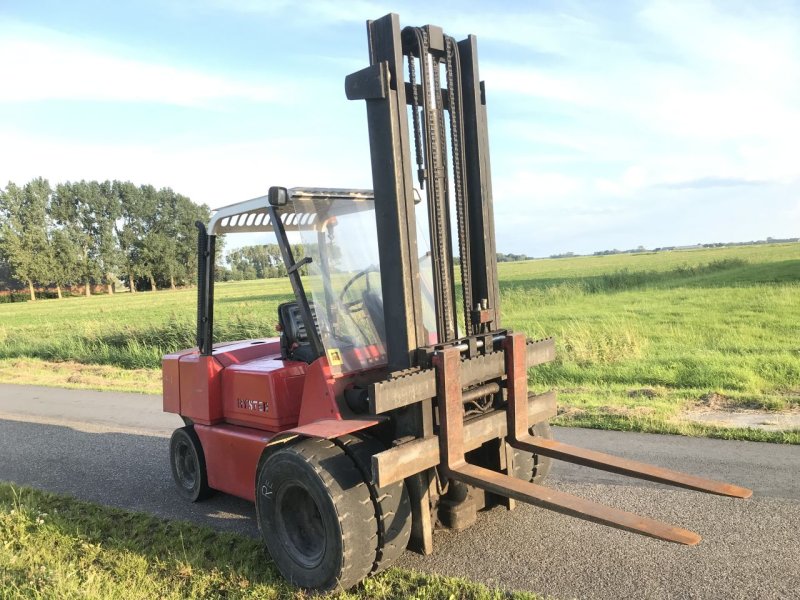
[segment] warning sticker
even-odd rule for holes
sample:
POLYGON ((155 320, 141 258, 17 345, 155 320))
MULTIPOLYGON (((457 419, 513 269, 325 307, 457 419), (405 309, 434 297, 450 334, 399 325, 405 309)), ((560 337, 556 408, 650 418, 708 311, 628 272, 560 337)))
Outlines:
POLYGON ((335 348, 327 349, 327 355, 330 366, 338 366, 342 365, 343 359, 340 350, 335 348))

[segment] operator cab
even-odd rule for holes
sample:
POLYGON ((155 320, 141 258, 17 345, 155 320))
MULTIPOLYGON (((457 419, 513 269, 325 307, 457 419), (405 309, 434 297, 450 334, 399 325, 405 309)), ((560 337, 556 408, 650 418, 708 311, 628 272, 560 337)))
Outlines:
MULTIPOLYGON (((217 209, 208 225, 205 246, 201 239, 200 248, 206 248, 204 270, 209 280, 213 273, 213 240, 216 235, 246 232, 262 232, 275 234, 295 297, 294 301, 282 303, 277 307, 282 359, 311 363, 324 354, 334 376, 380 367, 386 364, 385 322, 373 194, 367 190, 307 188, 270 188, 269 195, 217 209)), ((198 329, 198 341, 212 338, 213 282, 206 281, 202 288, 198 329), (206 334, 202 335, 204 324, 208 324, 206 334)))

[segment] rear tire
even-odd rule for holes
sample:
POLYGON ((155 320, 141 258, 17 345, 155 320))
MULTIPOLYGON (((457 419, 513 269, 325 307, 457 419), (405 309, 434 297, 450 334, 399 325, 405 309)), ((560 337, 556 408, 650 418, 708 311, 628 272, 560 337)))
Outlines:
MULTIPOLYGON (((552 457, 545 456, 515 449, 513 460, 513 474, 517 478, 535 483, 540 483, 547 477, 551 470, 552 466, 552 457)), ((538 437, 549 440, 553 439, 552 431, 548 422, 544 421, 536 424, 530 428, 530 434, 534 437, 538 437)))
POLYGON ((187 426, 175 430, 171 436, 170 445, 170 459, 172 475, 177 487, 178 493, 188 501, 193 502, 203 500, 211 495, 212 491, 208 484, 207 472, 203 449, 199 439, 192 426, 187 426))
POLYGON ((373 571, 378 547, 378 524, 370 490, 353 458, 332 440, 306 439, 276 451, 263 461, 256 480, 256 509, 259 528, 268 551, 283 577, 293 585, 315 590, 349 589, 373 571))

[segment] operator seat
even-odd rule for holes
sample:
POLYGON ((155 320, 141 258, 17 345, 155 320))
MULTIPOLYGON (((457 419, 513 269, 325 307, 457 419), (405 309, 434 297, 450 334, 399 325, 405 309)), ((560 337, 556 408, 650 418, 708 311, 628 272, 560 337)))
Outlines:
MULTIPOLYGON (((280 341, 282 358, 289 360, 296 360, 311 363, 318 357, 310 342, 304 321, 297 302, 293 301, 280 304, 278 310, 279 325, 281 330, 280 341)), ((313 304, 310 304, 311 312, 316 326, 316 314, 313 304)))
POLYGON ((364 307, 372 322, 380 338, 385 340, 385 322, 383 301, 381 295, 371 290, 365 290, 362 295, 364 307))

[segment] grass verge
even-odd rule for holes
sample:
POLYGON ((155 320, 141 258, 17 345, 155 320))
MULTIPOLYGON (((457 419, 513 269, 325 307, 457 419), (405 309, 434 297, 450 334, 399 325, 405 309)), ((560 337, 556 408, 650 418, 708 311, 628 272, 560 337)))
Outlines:
POLYGON ((17 358, 15 359, 0 359, 0 383, 4 383, 105 391, 132 392, 148 394, 162 394, 161 371, 157 369, 128 369, 107 365, 85 364, 73 361, 54 362, 31 358, 17 358))
MULTIPOLYGON (((258 541, 183 522, 167 521, 146 515, 124 511, 0 482, 0 598, 43 598, 50 599, 91 598, 114 599, 251 598, 268 599, 285 598, 304 599, 312 596, 289 586, 284 582, 258 541)), ((410 598, 496 600, 507 598, 533 600, 540 597, 529 593, 510 593, 457 579, 434 576, 398 569, 390 570, 367 580, 351 591, 325 596, 345 600, 410 598)))
MULTIPOLYGON (((710 395, 716 403, 721 396, 714 394, 704 394, 703 389, 683 388, 671 388, 664 386, 635 388, 619 385, 607 385, 558 389, 559 415, 551 422, 556 425, 588 428, 690 436, 777 443, 800 444, 800 429, 771 431, 755 427, 731 427, 694 422, 686 419, 685 415, 691 411, 705 408, 710 395)), ((767 414, 779 414, 785 410, 796 411, 798 406, 798 395, 729 393, 720 408, 733 413, 740 410, 759 410, 767 414)), ((546 391, 547 386, 537 385, 535 391, 546 391)))

